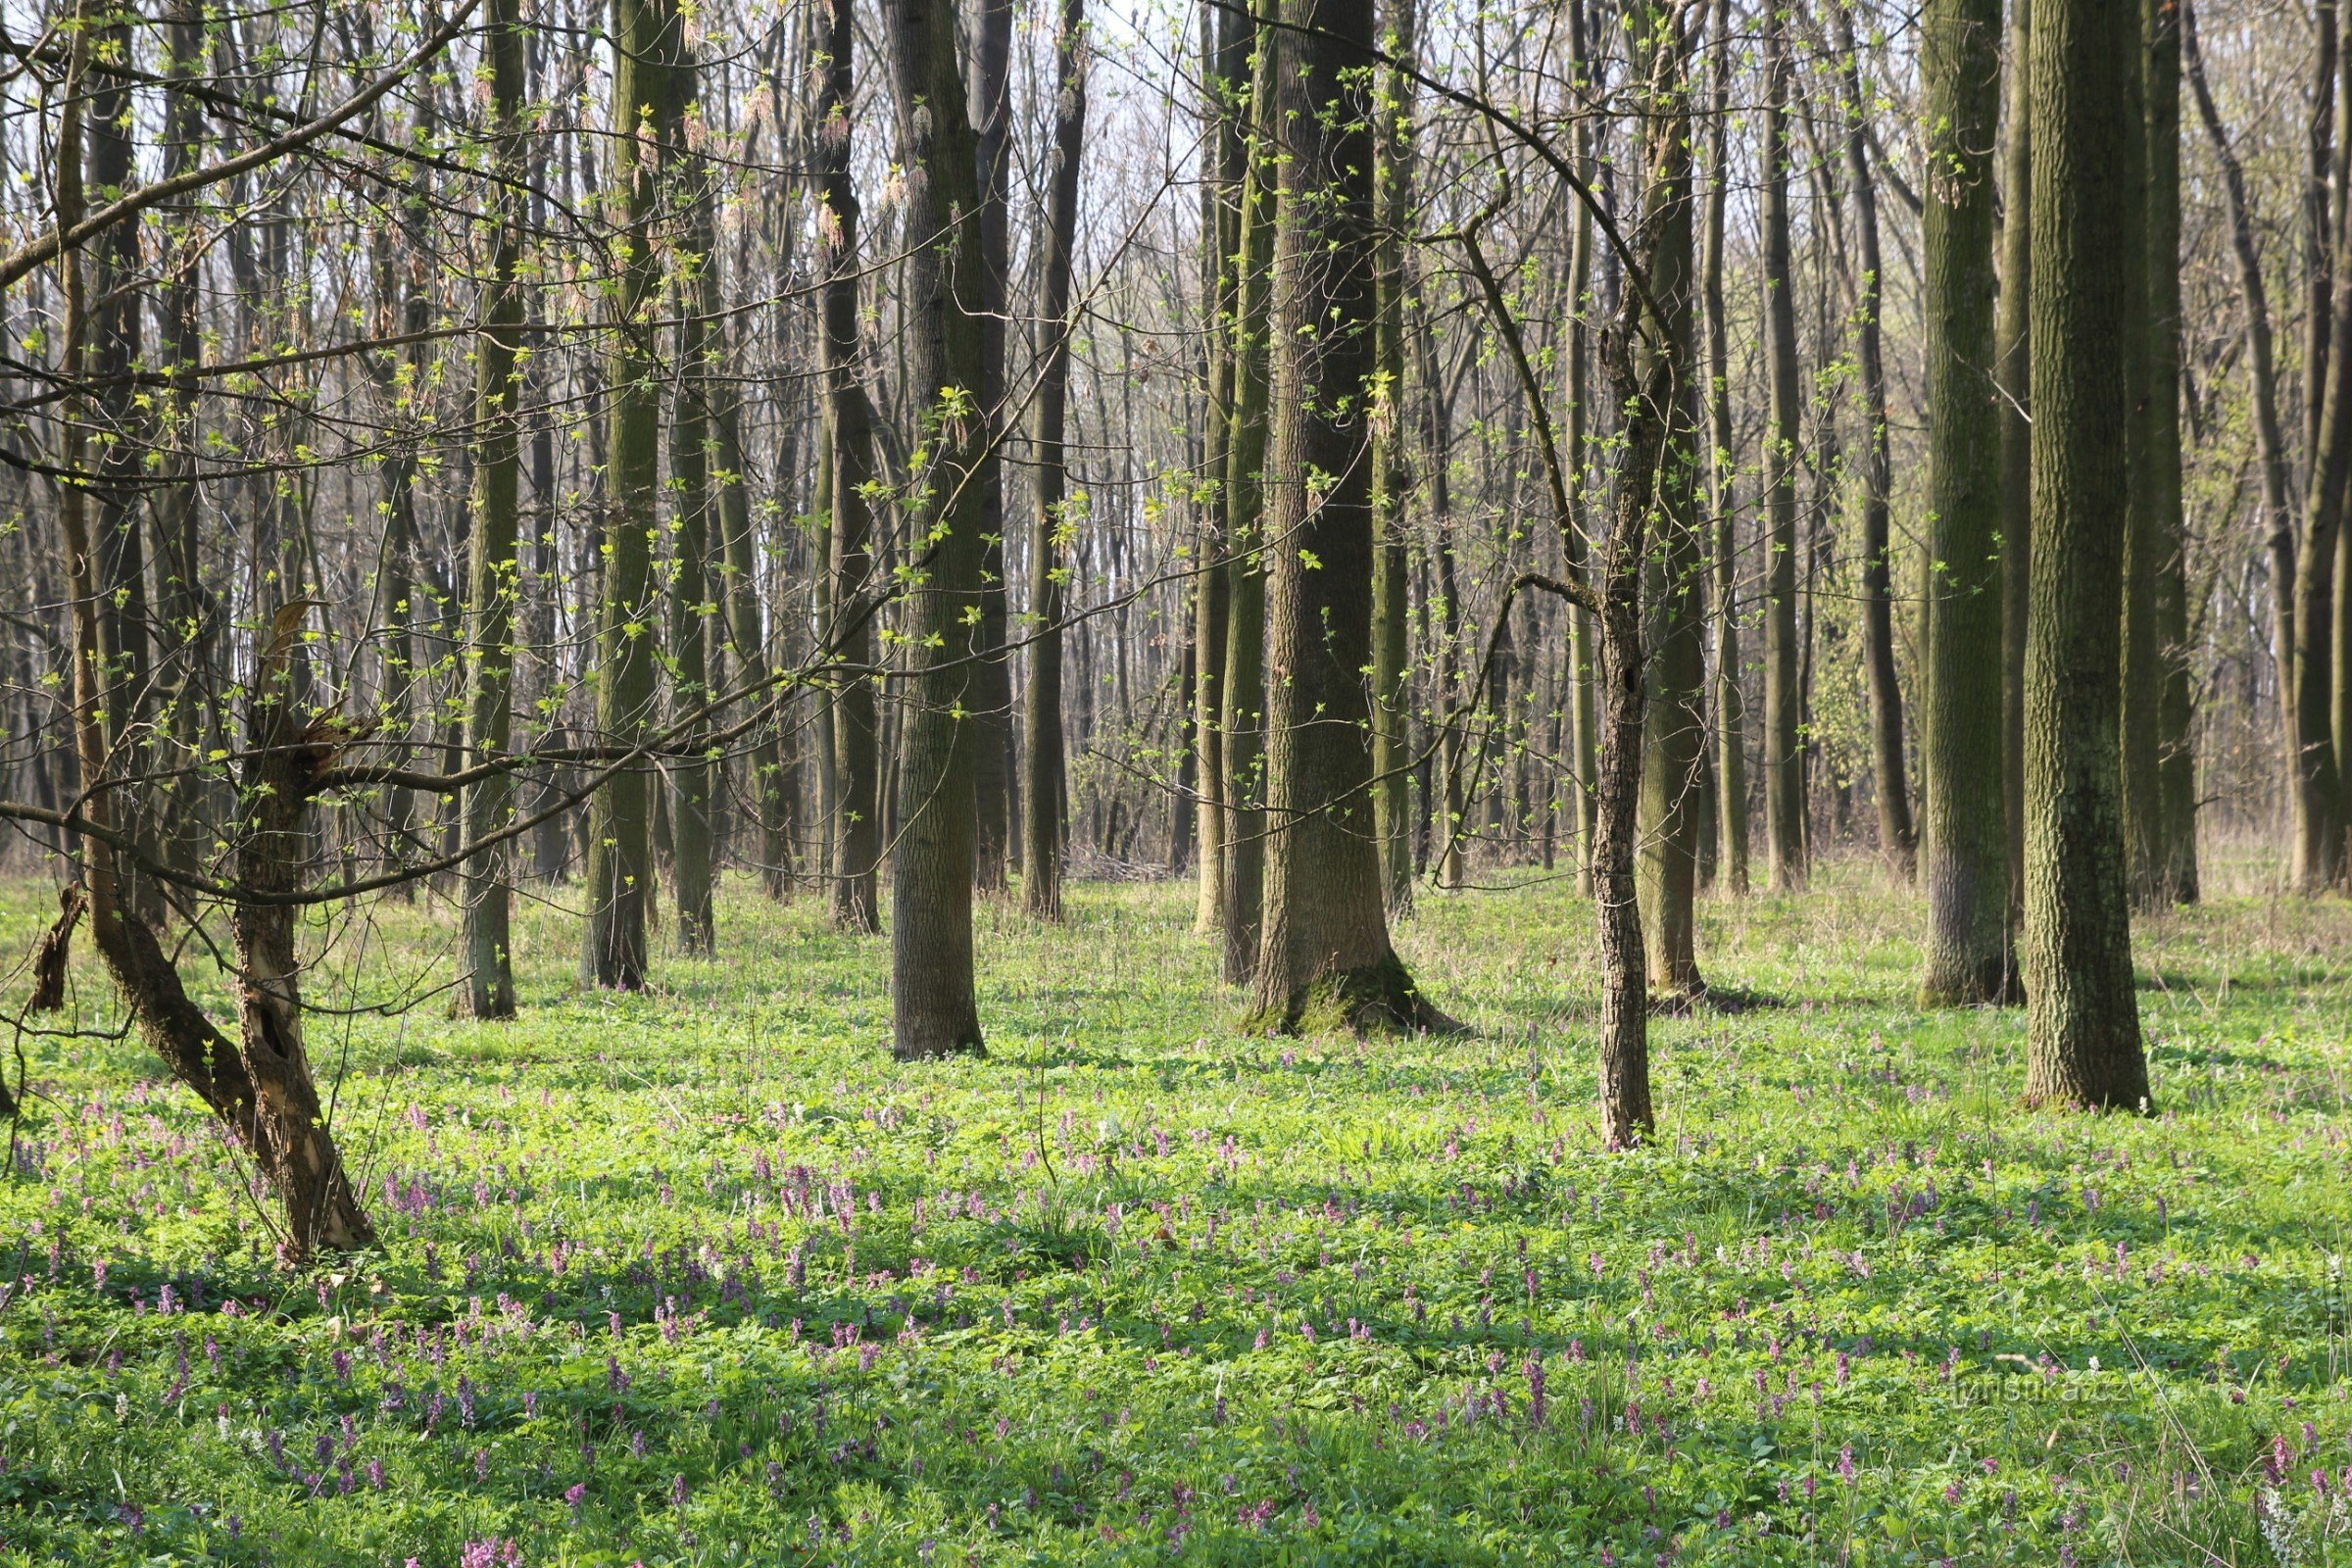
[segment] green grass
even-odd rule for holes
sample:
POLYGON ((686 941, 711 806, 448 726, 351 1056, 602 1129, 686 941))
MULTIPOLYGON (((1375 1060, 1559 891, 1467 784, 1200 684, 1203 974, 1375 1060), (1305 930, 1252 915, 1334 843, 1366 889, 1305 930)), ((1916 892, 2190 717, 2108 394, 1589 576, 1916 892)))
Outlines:
MULTIPOLYGON (((1659 1146, 1613 1157, 1595 1147, 1591 913, 1559 885, 1426 900, 1399 939, 1424 987, 1478 1032, 1448 1042, 1246 1038, 1179 886, 1075 887, 1063 929, 982 911, 984 1060, 901 1067, 886 1056, 885 951, 730 887, 716 963, 664 962, 658 994, 622 1000, 576 994, 568 914, 525 910, 518 1021, 482 1027, 444 1017, 455 927, 435 906, 382 905, 317 931, 312 1046, 384 1245, 313 1279, 279 1274, 241 1161, 131 1039, 92 968, 76 969, 76 1038, 25 1037, 35 1102, 0 1199, 0 1561, 423 1564, 1232 1562, 1634 1564, 2352 1562, 2343 1280, 2352 908, 2245 899, 2143 923, 2139 939, 2159 1116, 2063 1117, 2021 1111, 2022 1018, 1911 1007, 1917 908, 1847 867, 1804 901, 1707 905, 1700 946, 1709 976, 1775 1004, 1658 1023, 1659 1146)), ((28 951, 47 894, 18 886, 0 910, 0 952, 28 951)))

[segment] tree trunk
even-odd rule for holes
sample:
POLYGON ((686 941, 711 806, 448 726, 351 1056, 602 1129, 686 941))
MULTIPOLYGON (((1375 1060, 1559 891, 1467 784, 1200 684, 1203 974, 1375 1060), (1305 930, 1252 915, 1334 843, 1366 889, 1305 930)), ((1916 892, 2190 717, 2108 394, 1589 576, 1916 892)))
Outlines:
POLYGON ((827 902, 834 924, 844 930, 869 934, 880 930, 877 878, 881 834, 875 682, 862 672, 874 659, 873 612, 882 588, 874 579, 868 484, 873 474, 871 411, 858 372, 860 356, 858 226, 861 215, 851 173, 851 106, 854 102, 855 9, 852 0, 828 0, 818 50, 824 61, 813 149, 824 211, 822 358, 829 476, 830 625, 823 630, 828 646, 846 670, 831 704, 836 775, 827 902))
MULTIPOLYGON (((1902 698, 1897 678, 1892 618, 1889 500, 1892 482, 1887 393, 1882 344, 1884 277, 1876 188, 1868 148, 1868 115, 1850 8, 1837 3, 1830 10, 1844 78, 1845 163, 1853 199, 1860 267, 1854 280, 1858 368, 1865 425, 1862 475, 1862 623, 1881 853, 1896 879, 1908 884, 1916 873, 1917 848, 1905 759, 1902 698)), ((1984 144, 1969 149, 1978 162, 1986 162, 1997 119, 1997 92, 1983 122, 1984 144)), ((1997 60, 1999 23, 1996 13, 1982 48, 1997 60)), ((1991 281, 1988 237, 1984 284, 1987 292, 1987 326, 1991 281)))
POLYGON ((2278 403, 2273 325, 2268 308, 2259 238, 2248 195, 2244 169, 2224 128, 2208 85, 2197 41, 2194 8, 2184 4, 2180 12, 2181 43, 2188 82, 2222 172, 2244 317, 2249 399, 2254 417, 2272 590, 2271 649, 2281 706, 2280 720, 2288 777, 2294 776, 2296 731, 2293 683, 2296 549, 2289 461, 2278 403))
POLYGON ((1596 780, 1595 886, 1603 971, 1599 1077, 1602 1138, 1608 1149, 1629 1149, 1655 1137, 1655 1120, 1649 1082, 1642 915, 1637 895, 1638 808, 1645 713, 1642 597, 1654 529, 1674 529, 1673 492, 1695 490, 1691 419, 1690 299, 1694 278, 1690 111, 1683 68, 1690 40, 1677 32, 1677 20, 1690 13, 1648 8, 1628 13, 1629 53, 1643 74, 1640 99, 1645 185, 1632 268, 1606 358, 1623 416, 1612 524, 1601 544, 1596 601, 1602 738, 1596 780))
POLYGON ((2157 667, 2157 834, 2144 894, 2156 905, 2193 902, 2199 894, 2189 596, 2181 468, 2180 397, 2182 310, 2180 265, 2181 195, 2180 105, 2181 39, 2178 0, 2145 0, 2147 205, 2150 353, 2145 420, 2149 476, 2153 635, 2157 667))
POLYGON ((1391 0, 1385 45, 1391 53, 1375 120, 1376 288, 1376 364, 1379 388, 1372 453, 1375 549, 1373 583, 1372 730, 1375 824, 1385 897, 1392 912, 1402 914, 1411 905, 1409 698, 1406 501, 1411 491, 1410 428, 1406 420, 1405 307, 1409 281, 1404 242, 1415 218, 1413 146, 1415 24, 1419 0, 1391 0))
POLYGON ((1715 708, 1719 847, 1718 887, 1736 898, 1749 892, 1749 836, 1743 700, 1740 678, 1741 655, 1738 618, 1737 468, 1731 400, 1727 319, 1723 282, 1729 172, 1728 156, 1732 54, 1729 0, 1714 0, 1707 185, 1704 202, 1701 275, 1707 377, 1708 501, 1714 514, 1712 570, 1715 640, 1715 708))
POLYGON ((1763 171, 1760 204, 1763 223, 1766 352, 1770 404, 1765 445, 1766 547, 1764 773, 1769 882, 1776 891, 1798 891, 1806 882, 1804 753, 1801 742, 1796 522, 1801 405, 1794 308, 1788 195, 1788 105, 1792 81, 1784 16, 1777 8, 1767 7, 1762 20, 1765 80, 1763 171))
POLYGON ((1374 549, 1368 422, 1356 412, 1377 374, 1371 70, 1374 27, 1371 0, 1284 0, 1268 128, 1286 165, 1276 204, 1270 449, 1267 461, 1267 846, 1255 1009, 1262 1024, 1295 1029, 1311 1007, 1332 1006, 1355 1029, 1443 1027, 1448 1022, 1422 998, 1390 944, 1371 789, 1370 702, 1362 673, 1372 663, 1371 619, 1374 549))
MULTIPOLYGON (((683 247, 695 271, 676 291, 680 304, 669 452, 674 502, 668 604, 672 714, 681 718, 710 699, 710 541, 712 509, 711 459, 715 444, 711 398, 721 347, 711 307, 716 303, 717 262, 711 169, 688 144, 688 123, 699 90, 699 70, 691 56, 682 56, 674 77, 672 122, 679 140, 666 156, 682 176, 683 247)), ((709 956, 714 952, 714 765, 708 757, 680 755, 668 761, 678 950, 685 956, 709 956)))
POLYGON ((2002 172, 2005 206, 1996 329, 2001 450, 2002 754, 2009 919, 2013 929, 2024 906, 2026 818, 2024 786, 2025 682, 2032 557, 2031 297, 2033 260, 2030 187, 2032 174, 2032 0, 2010 0, 2010 72, 2007 100, 2008 136, 2002 172))
POLYGON ((1030 530, 1029 569, 1032 588, 1032 663, 1024 715, 1024 893, 1027 909, 1044 918, 1059 918, 1061 840, 1058 811, 1064 754, 1061 705, 1063 592, 1066 570, 1060 558, 1066 488, 1065 421, 1070 345, 1077 324, 1070 308, 1072 262, 1078 222, 1079 179, 1086 120, 1086 26, 1082 0, 1062 0, 1055 53, 1056 103, 1049 212, 1043 231, 1040 363, 1035 432, 1036 493, 1030 530))
POLYGON ((979 587, 982 662, 975 674, 973 724, 980 732, 969 740, 975 808, 974 885, 988 894, 1004 892, 1012 851, 1010 738, 1015 720, 1011 706, 1004 538, 1005 516, 1003 445, 1011 420, 1005 347, 1010 281, 1008 186, 1011 146, 1009 65, 1014 0, 976 0, 969 84, 975 177, 981 205, 978 218, 981 359, 978 398, 985 437, 977 449, 970 486, 975 489, 983 555, 979 587))
POLYGON ((1922 745, 1925 814, 1922 844, 1928 915, 1921 998, 1925 1006, 1999 1003, 2015 999, 2002 772, 2001 418, 1997 386, 1986 369, 1996 364, 1993 149, 1999 103, 1999 0, 1933 0, 1922 23, 1925 156, 1934 174, 1923 209, 1925 350, 1929 463, 1927 556, 1932 564, 1922 745))
MULTIPOLYGON (((2339 607, 2335 594, 2336 562, 2348 481, 2352 481, 2352 352, 2346 352, 2343 327, 2352 323, 2352 268, 2344 258, 2345 225, 2352 220, 2352 202, 2338 204, 2331 312, 2336 321, 2315 445, 2309 463, 2304 526, 2295 572, 2293 768, 2290 779, 2294 811, 2293 880, 2304 892, 2318 892, 2346 885, 2348 865, 2344 819, 2332 731, 2332 649, 2339 607)), ((2352 78, 2352 52, 2337 51, 2338 71, 2352 78)))
POLYGON ((1247 127, 1234 320, 1235 391, 1225 488, 1230 518, 1225 686, 1219 723, 1224 745, 1224 785, 1229 805, 1222 840, 1225 858, 1222 970, 1228 984, 1249 984, 1254 974, 1259 947, 1264 857, 1264 581, 1262 509, 1268 433, 1268 321, 1275 213, 1267 143, 1274 49, 1270 27, 1253 26, 1254 71, 1247 127))
MULTIPOLYGON (((475 352, 474 417, 480 443, 474 466, 473 516, 469 539, 466 663, 468 679, 466 751, 472 763, 494 760, 509 752, 512 736, 520 456, 518 421, 523 382, 516 369, 523 300, 517 284, 527 150, 522 140, 522 107, 526 91, 519 0, 493 0, 487 40, 496 180, 491 184, 490 278, 475 352)), ((511 845, 499 844, 463 868, 465 978, 457 996, 463 1011, 476 1018, 512 1017, 515 1004, 511 962, 511 845)), ((478 846, 507 827, 511 812, 513 778, 502 771, 471 787, 465 799, 464 839, 478 846)))
MULTIPOLYGON (((609 747, 642 746, 651 728, 657 697, 655 649, 641 629, 657 624, 651 543, 659 528, 661 375, 655 321, 661 307, 661 257, 653 226, 659 204, 663 149, 674 143, 674 72, 681 53, 681 23, 669 0, 616 0, 610 182, 621 197, 625 257, 610 308, 614 341, 610 378, 611 424, 596 697, 598 741, 609 747)), ((588 922, 579 974, 586 985, 622 990, 642 989, 647 979, 647 913, 654 890, 652 768, 641 761, 617 767, 591 803, 586 888, 588 922)))
POLYGON ((983 621, 984 522, 976 469, 989 439, 982 325, 974 303, 985 299, 974 142, 958 62, 953 0, 889 0, 887 7, 903 130, 901 164, 906 169, 904 304, 910 393, 926 466, 914 475, 906 532, 910 579, 902 613, 906 707, 900 727, 892 881, 894 1052, 903 1059, 980 1050, 982 1042, 974 986, 972 911, 976 847, 975 752, 995 740, 995 731, 970 719, 986 701, 981 672, 990 657, 983 621))
POLYGON ((2138 188, 2117 177, 2141 130, 2136 91, 2139 34, 2136 0, 2039 0, 2033 21, 2033 411, 2034 551, 2027 673, 2026 789, 2029 826, 2024 962, 2028 1000, 2028 1100, 2034 1103, 2110 1107, 2144 1105, 2150 1097, 2132 979, 2119 758, 2121 583, 2128 518, 2127 434, 2132 416, 2122 362, 2126 351, 2129 253, 2139 246, 2138 188))

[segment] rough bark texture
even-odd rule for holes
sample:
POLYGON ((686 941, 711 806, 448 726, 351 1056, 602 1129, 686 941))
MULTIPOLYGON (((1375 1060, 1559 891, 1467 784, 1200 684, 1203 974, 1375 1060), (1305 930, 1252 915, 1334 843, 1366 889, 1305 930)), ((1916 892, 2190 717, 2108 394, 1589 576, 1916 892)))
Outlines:
POLYGON ((2005 1002, 2015 997, 2002 767, 2002 452, 1998 389, 1986 369, 1995 363, 1992 146, 1999 102, 1999 0, 1932 0, 1923 19, 1924 118, 1928 177, 1923 204, 1925 365, 1929 430, 1928 559, 1933 564, 1923 710, 1923 877, 1929 911, 1920 998, 1929 1006, 2005 1002))
POLYGON ((2137 244, 2136 189, 2114 177, 2137 136, 2138 14, 2133 0, 2040 0, 2034 17, 2033 325, 2033 443, 2034 551, 2027 673, 2026 777, 2028 825, 2024 958, 2028 995, 2028 1101, 2041 1104, 2129 1107, 2145 1103, 2149 1090, 2133 987, 2122 818, 2118 723, 2122 571, 2128 509, 2125 439, 2132 415, 2123 374, 2124 338, 2138 325, 2127 318, 2126 251, 2137 244))
POLYGON ((1061 797, 1064 741, 1061 709, 1063 589, 1065 574, 1061 554, 1067 473, 1064 441, 1070 340, 1076 324, 1070 316, 1072 254, 1077 230, 1080 162, 1086 120, 1086 43, 1083 0, 1062 0, 1055 55, 1056 104, 1049 216, 1041 235, 1045 248, 1040 308, 1042 334, 1033 453, 1037 483, 1030 525, 1029 572, 1032 586, 1031 671, 1025 695, 1023 761, 1024 903, 1031 913, 1050 919, 1060 914, 1061 797))
POLYGON ((1446 1023, 1422 998, 1390 944, 1372 791, 1369 699, 1363 673, 1370 664, 1373 543, 1367 407, 1376 368, 1371 53, 1374 29, 1371 0, 1284 0, 1268 126, 1281 156, 1273 274, 1270 451, 1266 460, 1267 654, 1267 847, 1255 1004, 1258 1017, 1272 1027, 1295 1028, 1312 1007, 1331 1006, 1354 1028, 1426 1028, 1446 1023))
POLYGON ((904 1059, 981 1049, 974 985, 972 912, 976 831, 975 754, 994 734, 974 721, 988 651, 982 626, 983 522, 975 469, 989 435, 982 389, 982 330, 973 303, 984 299, 972 126, 958 108, 966 102, 957 60, 953 0, 890 0, 886 6, 902 122, 902 165, 906 171, 904 289, 908 385, 913 392, 922 455, 906 515, 911 587, 905 600, 903 662, 908 676, 898 744, 892 880, 894 1052, 904 1059))

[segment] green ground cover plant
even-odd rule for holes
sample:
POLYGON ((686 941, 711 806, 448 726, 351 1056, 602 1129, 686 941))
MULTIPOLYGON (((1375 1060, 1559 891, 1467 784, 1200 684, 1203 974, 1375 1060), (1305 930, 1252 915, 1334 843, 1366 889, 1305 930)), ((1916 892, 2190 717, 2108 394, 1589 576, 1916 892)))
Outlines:
MULTIPOLYGON (((0 1188, 0 1562, 539 1565, 734 1563, 2320 1564, 2352 1561, 2352 1402, 2346 1399, 2347 1065, 2352 912, 2339 904, 2237 897, 2141 922, 2137 938, 2157 1101, 2149 1117, 2027 1113, 2015 1012, 1917 1010, 1917 906, 1846 865, 1804 898, 1701 905, 1706 974, 1748 1004, 1657 1021, 1658 1145, 1608 1155, 1594 1133, 1591 910, 1558 884, 1426 900, 1398 940, 1417 980, 1475 1032, 1457 1039, 1251 1038, 1178 885, 1072 886, 1059 929, 992 905, 980 916, 985 1060, 891 1061, 883 948, 729 885, 713 961, 665 961, 647 996, 582 995, 570 983, 576 917, 543 905, 518 919, 519 1019, 484 1025, 445 1017, 456 926, 432 906, 383 903, 312 929, 313 1052, 382 1236, 381 1250, 288 1275, 239 1154, 120 1024, 103 978, 76 968, 68 1036, 22 1035, 31 1101, 0 1188)), ((50 896, 28 885, 7 893, 5 942, 28 951, 50 896)))

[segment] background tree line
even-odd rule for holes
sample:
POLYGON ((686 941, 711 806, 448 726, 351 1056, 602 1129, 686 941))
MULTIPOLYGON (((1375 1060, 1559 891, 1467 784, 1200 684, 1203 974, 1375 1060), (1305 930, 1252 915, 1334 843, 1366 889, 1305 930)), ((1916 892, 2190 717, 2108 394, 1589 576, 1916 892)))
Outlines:
POLYGON ((8 327, 0 549, 25 587, 7 618, 0 814, 67 889, 33 998, 54 1004, 64 945, 85 927, 143 1037, 240 1133, 285 1200, 291 1252, 366 1239, 305 1049, 301 973, 355 899, 433 899, 453 910, 452 1002, 483 1018, 513 1011, 507 910, 519 893, 578 908, 584 985, 645 986, 662 951, 718 952, 713 890, 727 868, 891 940, 899 1053, 978 1050, 972 900, 1006 895, 1051 920, 1068 876, 1192 874, 1201 932, 1268 1026, 1450 1027, 1389 944, 1417 892, 1544 873, 1578 878, 1602 910, 1604 1135, 1648 1136, 1647 1014, 1706 997, 1694 899, 1804 891, 1816 860, 1860 844, 1927 895, 1927 1000, 2032 1007, 2034 1098, 2129 1107, 2148 1099, 2130 980, 2131 912, 2271 877, 2310 894, 2345 886, 2352 757, 2352 552, 2337 549, 2352 463, 2352 306, 2345 166, 2352 70, 2333 6, 2194 14, 2158 0, 1935 0, 1917 20, 1843 3, 1455 6, 1307 0, 1112 12, 990 0, 214 10, 74 3, 5 13, 0 107, 8 327), (209 1019, 178 973, 206 961, 234 974, 238 1016, 209 1019))

